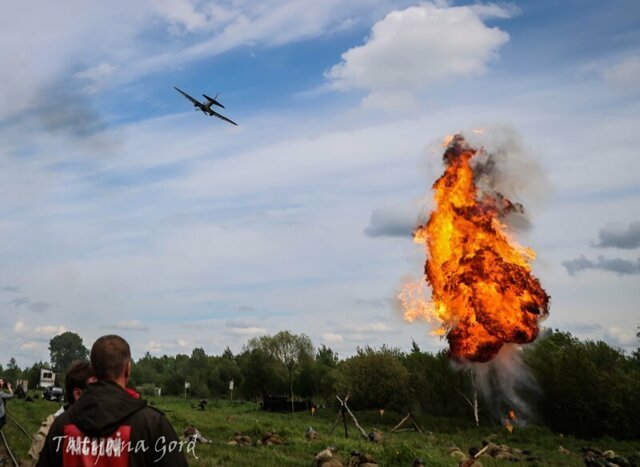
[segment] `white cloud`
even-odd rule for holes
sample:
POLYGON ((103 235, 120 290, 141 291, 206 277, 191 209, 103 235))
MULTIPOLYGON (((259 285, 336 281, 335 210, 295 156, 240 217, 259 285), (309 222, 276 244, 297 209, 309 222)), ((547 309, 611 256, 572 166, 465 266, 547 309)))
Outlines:
POLYGON ((267 329, 264 327, 252 322, 230 321, 226 321, 225 326, 226 330, 231 334, 237 336, 243 336, 252 337, 267 334, 267 329))
POLYGON ((341 90, 360 88, 372 91, 423 90, 432 84, 458 77, 468 77, 486 72, 488 62, 496 57, 498 49, 509 40, 509 34, 495 27, 490 28, 481 21, 486 17, 510 17, 511 11, 494 5, 486 8, 462 6, 451 7, 437 3, 425 3, 402 10, 393 11, 374 25, 365 44, 346 51, 342 56, 342 61, 327 71, 326 76, 333 88, 341 90))
POLYGON ((340 334, 329 332, 322 334, 322 338, 326 344, 330 345, 335 344, 339 344, 344 342, 344 337, 340 334))
POLYGON ((264 335, 268 332, 265 327, 251 326, 253 327, 239 328, 231 328, 229 332, 232 334, 240 336, 249 336, 253 337, 254 336, 264 335))
POLYGON ((152 353, 170 352, 174 352, 184 351, 187 345, 187 341, 183 339, 177 339, 173 340, 164 340, 160 341, 154 340, 150 341, 143 346, 146 350, 152 353))
POLYGON ((69 331, 66 327, 62 325, 46 325, 44 326, 39 326, 34 329, 34 334, 39 335, 45 337, 52 337, 63 333, 69 331))
POLYGON ((638 339, 636 335, 636 330, 633 328, 623 328, 614 326, 607 328, 605 335, 605 340, 612 345, 621 348, 631 349, 636 347, 638 343, 638 339))
POLYGON ((394 330, 388 323, 384 322, 373 322, 371 323, 356 323, 345 326, 345 329, 353 332, 360 333, 387 333, 394 330))
POLYGON ((420 103, 416 96, 410 92, 405 90, 401 91, 381 92, 372 92, 365 97, 362 101, 362 108, 366 111, 373 111, 382 110, 391 113, 405 113, 418 111, 420 107, 420 103))
POLYGON ((163 343, 156 341, 149 341, 145 346, 146 350, 150 351, 151 352, 160 352, 164 347, 163 343))
POLYGON ((613 88, 618 91, 631 93, 640 91, 640 56, 634 56, 626 59, 603 71, 603 76, 606 82, 613 88))
MULTIPOLYGON (((209 18, 204 11, 198 9, 197 2, 190 0, 157 0, 154 4, 156 11, 166 18, 172 26, 181 26, 187 31, 191 32, 206 27, 209 22, 209 18)), ((181 31, 175 27, 170 30, 175 33, 179 33, 181 31)))
POLYGON ((42 342, 32 341, 28 341, 20 345, 20 349, 29 351, 40 350, 44 349, 47 345, 42 342))
POLYGON ((121 321, 110 327, 117 330, 129 331, 148 331, 149 327, 137 320, 125 320, 121 321))
POLYGON ((118 67, 110 63, 102 63, 98 65, 77 73, 73 76, 77 79, 89 82, 83 89, 84 92, 91 94, 95 93, 101 90, 102 87, 106 85, 108 81, 118 67))
POLYGON ((14 332, 17 334, 21 334, 27 331, 28 328, 23 321, 17 321, 14 326, 14 332))

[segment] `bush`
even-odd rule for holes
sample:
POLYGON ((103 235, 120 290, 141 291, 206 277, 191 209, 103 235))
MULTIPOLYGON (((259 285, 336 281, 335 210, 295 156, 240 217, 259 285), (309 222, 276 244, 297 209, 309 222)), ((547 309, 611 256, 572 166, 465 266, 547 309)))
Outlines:
POLYGON ((389 409, 404 410, 410 405, 409 396, 409 385, 410 377, 409 372, 401 362, 402 356, 401 352, 383 346, 379 351, 369 347, 358 349, 357 354, 341 363, 338 367, 336 387, 340 394, 350 394, 350 406, 359 409, 389 409))

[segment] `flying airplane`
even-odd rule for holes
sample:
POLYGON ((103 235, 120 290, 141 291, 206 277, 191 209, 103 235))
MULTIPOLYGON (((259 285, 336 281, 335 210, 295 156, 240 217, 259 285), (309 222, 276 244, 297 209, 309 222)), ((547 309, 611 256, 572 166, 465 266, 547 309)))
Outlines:
POLYGON ((193 103, 197 110, 199 110, 206 114, 210 116, 215 116, 232 124, 237 126, 237 123, 211 109, 211 106, 214 105, 224 108, 226 107, 216 100, 218 96, 217 93, 215 98, 212 98, 204 94, 203 95, 207 102, 202 103, 192 97, 178 88, 174 87, 178 92, 193 103))

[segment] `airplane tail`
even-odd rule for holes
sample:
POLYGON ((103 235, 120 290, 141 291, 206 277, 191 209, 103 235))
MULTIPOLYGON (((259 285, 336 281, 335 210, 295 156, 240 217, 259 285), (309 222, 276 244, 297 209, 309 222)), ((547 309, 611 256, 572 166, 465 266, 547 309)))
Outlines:
POLYGON ((223 105, 219 102, 217 100, 219 93, 217 93, 215 97, 216 98, 212 98, 206 95, 207 94, 202 94, 209 102, 222 108, 225 108, 224 105, 223 105))

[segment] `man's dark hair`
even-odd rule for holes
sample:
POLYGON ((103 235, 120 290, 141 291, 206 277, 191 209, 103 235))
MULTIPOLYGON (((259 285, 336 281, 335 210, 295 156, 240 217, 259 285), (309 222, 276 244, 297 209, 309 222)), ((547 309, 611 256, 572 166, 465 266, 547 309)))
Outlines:
POLYGON ((122 337, 115 335, 107 335, 99 338, 92 346, 90 359, 95 375, 98 380, 111 379, 116 379, 122 375, 131 358, 130 348, 128 343, 122 337))
POLYGON ((75 402, 73 395, 73 390, 77 388, 84 390, 87 385, 87 381, 90 377, 94 376, 94 372, 89 362, 83 361, 73 363, 66 375, 65 380, 65 401, 69 406, 75 402))

